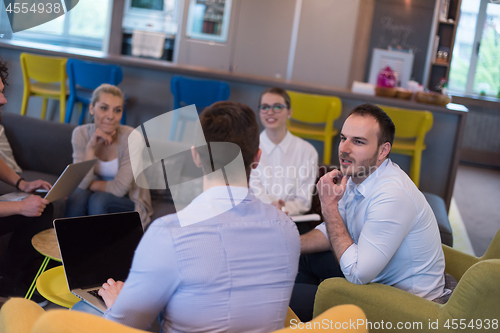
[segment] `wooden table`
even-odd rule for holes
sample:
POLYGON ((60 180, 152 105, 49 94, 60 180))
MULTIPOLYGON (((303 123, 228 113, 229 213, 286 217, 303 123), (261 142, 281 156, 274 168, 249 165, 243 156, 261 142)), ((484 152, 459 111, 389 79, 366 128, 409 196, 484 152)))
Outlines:
POLYGON ((74 304, 79 301, 79 298, 73 295, 69 290, 65 275, 63 266, 58 266, 47 271, 45 271, 48 264, 51 259, 60 262, 62 262, 56 235, 55 230, 52 228, 40 232, 32 238, 32 244, 35 249, 45 257, 40 268, 37 273, 29 290, 25 297, 30 299, 35 289, 38 289, 39 293, 48 300, 58 305, 70 308, 74 304))
POLYGON ((44 259, 38 271, 35 276, 33 281, 29 288, 24 298, 31 299, 33 293, 36 287, 36 282, 38 278, 45 270, 48 264, 51 259, 60 262, 62 262, 55 231, 53 228, 39 232, 34 237, 33 235, 32 241, 32 245, 38 252, 44 256, 44 259))

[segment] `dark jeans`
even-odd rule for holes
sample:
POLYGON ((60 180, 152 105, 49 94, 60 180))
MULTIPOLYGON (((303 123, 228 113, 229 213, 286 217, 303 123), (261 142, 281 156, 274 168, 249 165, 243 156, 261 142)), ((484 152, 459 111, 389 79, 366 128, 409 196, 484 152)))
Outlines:
POLYGON ((12 233, 5 253, 0 256, 0 294, 3 296, 24 296, 36 273, 43 260, 43 256, 34 249, 31 243, 32 237, 41 231, 52 228, 53 205, 49 204, 40 217, 28 217, 20 215, 9 216, 0 218, 0 235, 4 235, 12 233))
POLYGON ((123 212, 134 211, 134 203, 126 196, 122 197, 118 197, 110 193, 98 191, 94 192, 89 190, 84 190, 78 187, 72 195, 68 199, 66 203, 66 217, 73 217, 123 212))
POLYGON ((313 316, 313 310, 315 295, 319 284, 325 279, 335 277, 344 277, 339 264, 334 256, 332 251, 326 251, 317 253, 300 256, 299 267, 299 271, 297 275, 290 303, 290 307, 303 322, 310 321, 313 316))

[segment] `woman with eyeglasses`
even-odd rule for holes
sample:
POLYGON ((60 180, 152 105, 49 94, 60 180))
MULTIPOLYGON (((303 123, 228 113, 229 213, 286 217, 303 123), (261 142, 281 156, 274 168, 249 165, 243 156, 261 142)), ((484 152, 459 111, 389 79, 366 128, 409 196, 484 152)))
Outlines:
POLYGON ((312 145, 304 140, 290 133, 287 128, 287 120, 292 116, 291 101, 285 89, 274 87, 264 91, 260 97, 259 112, 261 122, 265 129, 260 135, 260 148, 262 152, 260 161, 256 169, 252 170, 250 178, 250 186, 256 196, 265 203, 271 204, 293 216, 303 214, 311 208, 312 193, 314 189, 317 173, 318 153, 312 145))

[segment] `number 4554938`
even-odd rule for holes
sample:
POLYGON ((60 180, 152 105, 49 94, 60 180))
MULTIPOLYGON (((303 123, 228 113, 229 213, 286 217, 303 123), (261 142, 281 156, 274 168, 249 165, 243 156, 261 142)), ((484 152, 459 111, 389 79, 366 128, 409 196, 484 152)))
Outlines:
POLYGON ((444 325, 445 328, 454 330, 461 329, 465 330, 466 329, 470 330, 471 329, 487 329, 498 330, 499 326, 499 319, 475 319, 477 320, 472 319, 468 322, 464 319, 447 319, 444 325))
POLYGON ((57 2, 55 3, 34 3, 30 8, 28 3, 16 3, 12 5, 10 2, 6 9, 6 12, 18 14, 19 13, 26 13, 30 12, 35 13, 46 13, 48 14, 53 13, 57 14, 61 12, 62 8, 61 7, 61 3, 57 2))

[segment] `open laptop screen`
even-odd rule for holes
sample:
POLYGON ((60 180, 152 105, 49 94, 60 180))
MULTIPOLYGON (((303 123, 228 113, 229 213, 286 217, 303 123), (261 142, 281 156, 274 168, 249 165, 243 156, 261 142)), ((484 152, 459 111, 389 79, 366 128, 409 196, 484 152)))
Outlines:
POLYGON ((143 234, 142 226, 138 212, 121 213, 59 219, 53 220, 65 272, 70 290, 79 288, 84 289, 99 286, 109 278, 124 281, 128 276, 135 250, 143 234))

